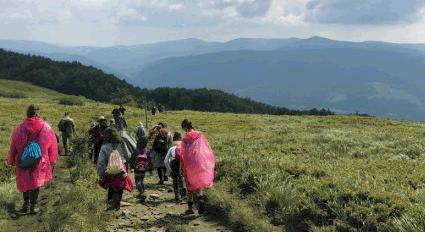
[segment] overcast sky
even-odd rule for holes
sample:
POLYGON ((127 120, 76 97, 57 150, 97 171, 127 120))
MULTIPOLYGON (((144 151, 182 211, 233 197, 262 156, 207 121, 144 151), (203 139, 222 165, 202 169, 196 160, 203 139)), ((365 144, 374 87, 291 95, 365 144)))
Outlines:
POLYGON ((281 38, 294 37, 306 38, 317 35, 335 39, 352 41, 377 40, 396 42, 416 42, 425 43, 425 0, 179 0, 12 0, 0 0, 0 39, 36 40, 67 45, 92 45, 103 46, 119 44, 136 44, 187 38, 198 38, 210 41, 223 41, 241 37, 281 38))

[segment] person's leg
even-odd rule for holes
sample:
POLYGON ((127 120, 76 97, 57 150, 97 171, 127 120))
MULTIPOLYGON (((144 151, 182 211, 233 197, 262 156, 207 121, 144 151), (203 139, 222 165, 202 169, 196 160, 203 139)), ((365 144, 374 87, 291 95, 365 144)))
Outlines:
POLYGON ((34 189, 36 190, 32 190, 29 192, 30 208, 30 214, 34 214, 38 213, 37 202, 38 201, 39 189, 34 189))
POLYGON ((62 137, 63 147, 65 154, 65 156, 68 156, 69 151, 68 148, 67 143, 68 145, 68 139, 67 137, 63 132, 62 137))
POLYGON ((198 204, 198 214, 203 214, 205 211, 205 203, 202 189, 197 192, 198 204))
POLYGON ((173 185, 173 189, 175 197, 175 200, 178 201, 180 200, 179 183, 179 170, 174 166, 176 165, 172 165, 171 168, 171 174, 173 185))
POLYGON ((159 179, 159 184, 163 184, 164 182, 164 180, 163 171, 161 167, 158 167, 157 170, 158 175, 159 179))
POLYGON ((188 214, 194 214, 193 208, 194 200, 194 193, 192 192, 188 192, 188 199, 187 197, 188 208, 185 213, 188 214))
POLYGON ((140 175, 140 182, 141 188, 142 192, 141 190, 141 194, 140 198, 141 202, 145 202, 146 198, 146 195, 144 194, 145 190, 144 182, 145 172, 141 172, 140 175))
POLYGON ((114 188, 110 187, 108 189, 107 200, 108 204, 110 204, 112 199, 113 189, 114 188))
POLYGON ((186 196, 186 190, 184 186, 183 179, 184 178, 180 175, 178 175, 178 183, 180 191, 179 193, 181 197, 182 198, 186 196))
POLYGON ((124 188, 119 188, 121 189, 114 189, 113 192, 113 197, 112 195, 113 200, 111 201, 113 201, 113 205, 112 206, 114 210, 119 210, 120 208, 120 203, 122 199, 124 188))
POLYGON ((23 192, 23 205, 21 209, 21 212, 24 213, 28 213, 30 204, 30 199, 29 195, 30 193, 28 190, 27 192, 23 192))
POLYGON ((164 181, 168 181, 168 177, 166 173, 167 173, 167 171, 166 167, 162 167, 162 172, 164 177, 164 181))
POLYGON ((96 164, 97 164, 97 160, 100 152, 101 146, 101 144, 95 144, 94 149, 94 158, 93 163, 96 164))

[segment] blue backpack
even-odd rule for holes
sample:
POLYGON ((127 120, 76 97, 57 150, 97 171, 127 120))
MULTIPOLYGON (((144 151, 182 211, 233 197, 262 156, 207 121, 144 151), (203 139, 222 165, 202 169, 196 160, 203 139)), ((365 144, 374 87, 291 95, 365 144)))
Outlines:
MULTIPOLYGON (((34 139, 28 143, 20 157, 19 161, 18 166, 23 169, 28 169, 32 168, 37 165, 40 160, 41 160, 42 156, 41 148, 38 142, 34 139)), ((43 130, 44 126, 44 124, 37 136, 37 138, 42 130, 43 130)))

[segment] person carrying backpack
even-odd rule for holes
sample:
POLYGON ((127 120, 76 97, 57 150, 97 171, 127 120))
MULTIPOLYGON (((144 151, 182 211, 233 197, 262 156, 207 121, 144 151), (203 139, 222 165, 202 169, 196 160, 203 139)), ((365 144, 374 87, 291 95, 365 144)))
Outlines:
POLYGON ((97 169, 100 180, 99 182, 100 186, 108 190, 107 200, 109 205, 108 210, 119 210, 124 190, 131 192, 133 188, 133 184, 128 172, 128 167, 127 162, 131 159, 131 154, 127 154, 122 141, 119 131, 114 128, 108 128, 105 132, 105 142, 102 146, 99 155, 97 163, 97 169))
POLYGON ((152 148, 149 154, 150 158, 152 162, 152 166, 157 169, 159 180, 158 184, 164 184, 165 181, 168 181, 168 177, 166 174, 166 170, 164 162, 165 157, 167 152, 168 152, 170 139, 168 130, 165 128, 159 127, 159 132, 156 136, 153 143, 152 148))
POLYGON ((65 117, 61 119, 58 125, 59 132, 60 130, 62 134, 62 138, 63 146, 65 152, 65 156, 68 156, 69 154, 70 145, 72 141, 73 136, 75 133, 75 127, 74 120, 71 118, 70 117, 68 112, 65 112, 64 116, 65 117))
POLYGON ((108 127, 108 123, 107 119, 103 116, 102 116, 98 119, 97 123, 90 131, 91 136, 90 136, 93 143, 93 161, 95 165, 97 162, 100 151, 105 138, 105 132, 108 127))
POLYGON ((175 159, 176 153, 176 148, 180 145, 182 138, 181 134, 177 132, 175 132, 173 136, 173 140, 174 146, 170 148, 165 158, 164 162, 167 169, 167 172, 170 173, 173 180, 173 188, 175 196, 175 201, 180 201, 186 194, 186 190, 183 183, 182 172, 180 162, 179 160, 175 159))
POLYGON ((145 137, 146 137, 146 132, 145 134, 144 126, 142 122, 139 122, 136 127, 135 130, 136 138, 137 142, 145 137))
POLYGON ((194 214, 193 207, 194 200, 198 200, 198 213, 203 214, 205 210, 205 205, 203 195, 203 190, 207 188, 213 187, 215 162, 215 157, 208 141, 202 132, 196 131, 189 120, 185 119, 181 124, 182 129, 186 132, 186 136, 176 150, 176 159, 181 162, 185 182, 188 193, 188 207, 187 214, 194 214))
POLYGON ((57 161, 58 155, 58 145, 54 131, 51 127, 38 116, 39 107, 31 104, 27 109, 27 118, 14 129, 11 138, 11 143, 7 158, 7 164, 16 167, 16 181, 18 190, 23 193, 23 198, 24 202, 20 212, 34 214, 38 213, 37 202, 40 188, 53 179, 53 168, 57 161))
POLYGON ((134 177, 136 184, 136 186, 139 192, 139 196, 138 196, 141 202, 145 202, 146 199, 144 182, 145 173, 149 170, 149 164, 148 153, 146 148, 147 146, 148 140, 146 136, 144 136, 139 139, 137 143, 137 150, 133 153, 131 161, 133 169, 134 169, 134 177))

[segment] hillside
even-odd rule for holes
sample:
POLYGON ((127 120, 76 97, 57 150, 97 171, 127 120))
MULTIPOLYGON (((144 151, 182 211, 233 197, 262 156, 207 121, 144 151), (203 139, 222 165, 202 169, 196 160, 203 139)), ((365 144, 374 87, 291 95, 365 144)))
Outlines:
POLYGON ((329 108, 340 113, 347 113, 359 111, 382 117, 418 120, 425 120, 424 83, 422 76, 425 71, 425 55, 379 49, 353 48, 346 47, 336 48, 311 48, 305 47, 274 51, 238 51, 211 53, 203 55, 166 59, 159 61, 144 69, 140 75, 139 84, 152 88, 165 85, 171 87, 200 88, 205 87, 219 89, 269 104, 301 109, 314 107, 329 108))
MULTIPOLYGON (((55 90, 62 93, 76 95, 80 95, 96 101, 115 103, 129 103, 135 105, 145 105, 145 98, 151 107, 159 103, 165 105, 166 109, 187 109, 205 111, 244 113, 279 114, 318 114, 317 110, 309 111, 290 110, 282 107, 277 107, 253 101, 245 98, 243 99, 233 95, 220 91, 205 89, 197 89, 193 90, 164 88, 149 90, 132 86, 125 81, 90 66, 85 66, 77 62, 57 62, 40 56, 26 55, 5 51, 0 49, 0 79, 6 79, 24 81, 55 90)), ((327 114, 332 113, 323 109, 322 113, 327 114)))
MULTIPOLYGON (((92 166, 84 160, 77 159, 76 165, 68 169, 66 164, 76 164, 72 159, 66 163, 62 156, 60 164, 55 170, 57 180, 41 192, 42 206, 46 207, 39 216, 11 219, 14 210, 20 206, 20 195, 16 193, 13 179, 9 179, 13 172, 3 167, 0 173, 0 226, 7 231, 25 231, 25 227, 34 230, 44 230, 54 228, 59 231, 78 231, 82 229, 104 231, 108 228, 106 221, 114 217, 112 224, 123 230, 152 229, 156 231, 197 231, 194 221, 200 226, 217 226, 222 231, 382 231, 425 231, 425 213, 423 192, 425 144, 422 138, 425 124, 349 116, 316 117, 312 116, 269 116, 236 114, 206 113, 190 111, 174 111, 149 118, 149 125, 162 121, 166 121, 172 131, 180 131, 179 124, 183 118, 190 118, 197 129, 204 131, 211 143, 217 158, 216 181, 215 188, 207 192, 209 217, 193 219, 178 215, 171 216, 162 212, 144 222, 137 219, 131 223, 132 214, 123 206, 124 213, 110 215, 104 211, 104 198, 106 193, 96 186, 96 177, 92 166)), ((15 83, 20 88, 35 88, 27 94, 32 98, 13 99, 0 97, 0 154, 6 154, 11 130, 23 117, 26 105, 33 103, 41 105, 41 115, 47 117, 51 125, 56 125, 64 111, 69 111, 75 120, 81 140, 89 124, 100 115, 110 116, 112 105, 102 104, 85 100, 85 106, 59 106, 55 98, 61 94, 53 93, 48 97, 42 97, 44 90, 21 83, 15 83)), ((132 204, 130 208, 144 212, 158 209, 172 211, 176 210, 174 204, 167 202, 171 195, 160 192, 164 197, 161 201, 139 206, 132 204)), ((131 128, 144 117, 142 110, 128 106, 127 117, 131 128)), ((86 157, 84 143, 78 143, 78 156, 86 157)), ((155 185, 148 184, 148 194, 160 191, 155 185)), ((125 199, 131 201, 133 194, 126 194, 125 199)), ((3 84, 8 82, 1 82, 0 90, 4 90, 3 84)), ((153 176, 149 175, 147 180, 152 181, 153 176)))
POLYGON ((268 104, 296 109, 306 109, 316 107, 330 108, 339 113, 352 113, 357 111, 387 118, 415 120, 425 120, 424 85, 423 79, 425 54, 424 44, 399 44, 374 41, 356 42, 339 41, 318 37, 305 39, 292 38, 286 39, 270 39, 240 38, 225 42, 209 42, 196 39, 189 39, 138 45, 103 47, 67 47, 31 41, 0 41, 0 47, 19 52, 38 54, 56 59, 75 60, 94 66, 125 79, 130 83, 149 88, 163 87, 212 88, 221 90, 268 104))

